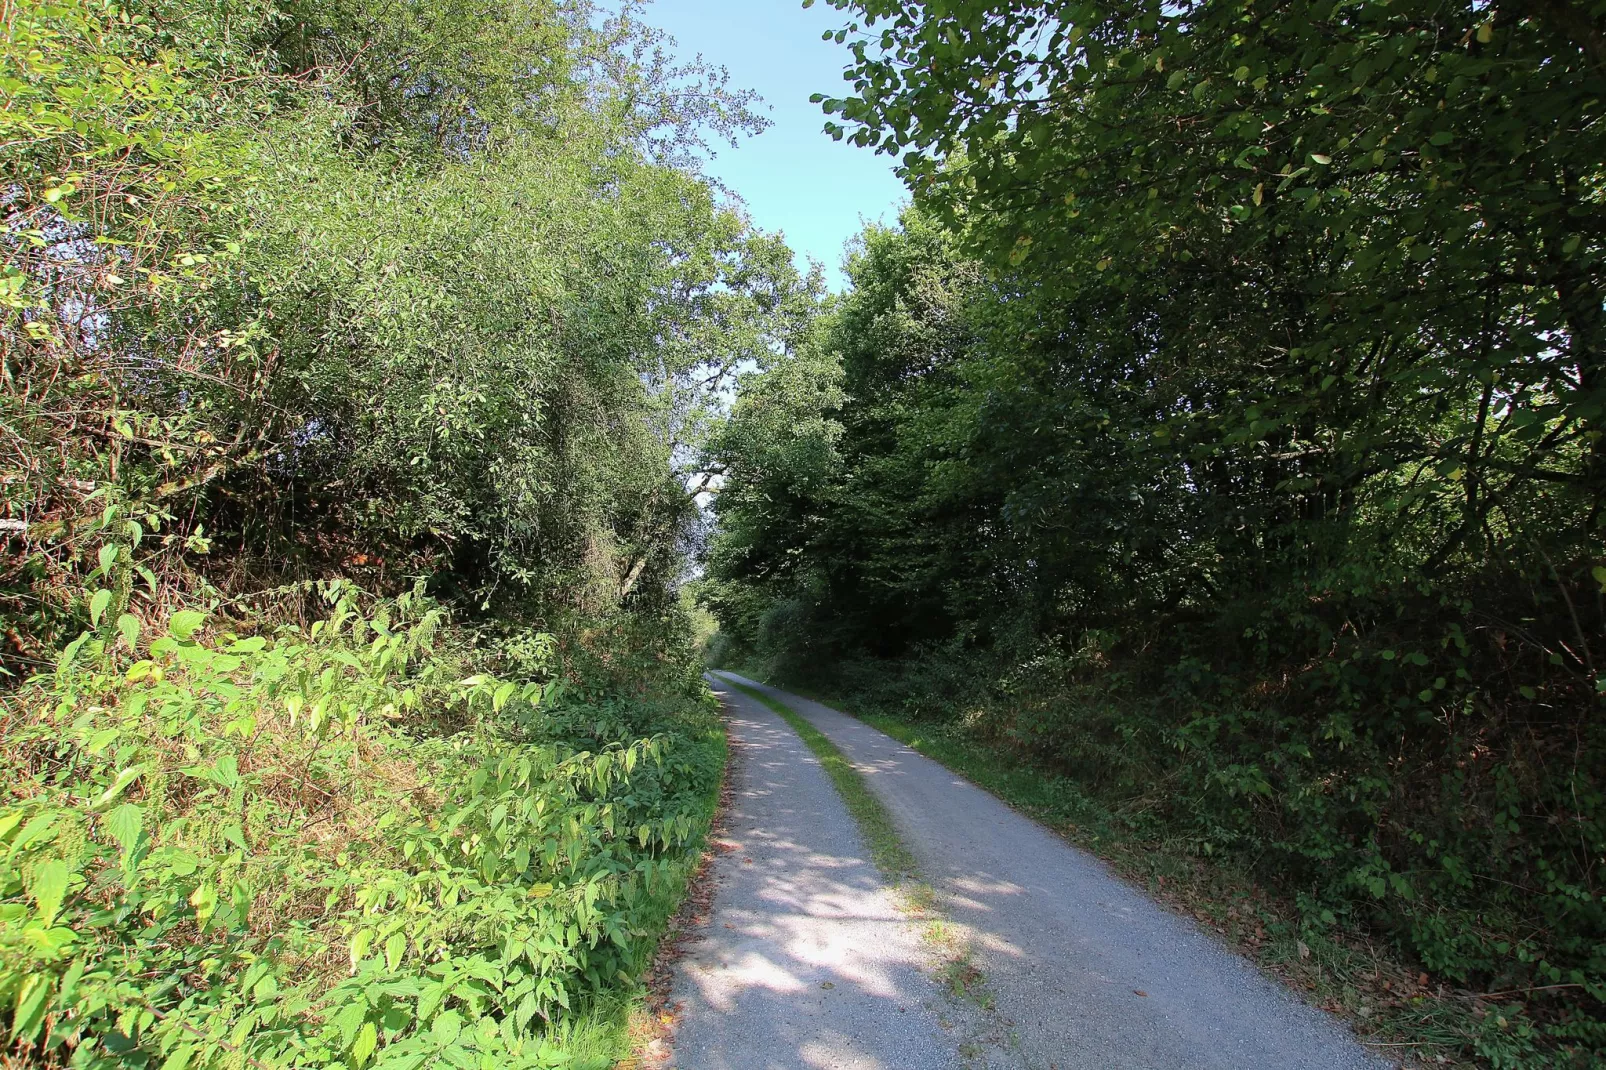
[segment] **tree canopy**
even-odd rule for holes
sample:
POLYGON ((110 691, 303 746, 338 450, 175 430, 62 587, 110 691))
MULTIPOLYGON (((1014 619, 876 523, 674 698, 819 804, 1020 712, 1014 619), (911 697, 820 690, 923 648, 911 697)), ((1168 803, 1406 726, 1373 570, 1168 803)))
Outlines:
MULTIPOLYGON (((198 538, 236 561, 240 581, 310 578, 338 566, 391 581, 432 569, 470 605, 497 598, 600 607, 679 577, 679 538, 696 516, 676 468, 707 427, 721 370, 768 351, 812 303, 819 283, 798 274, 783 243, 753 230, 690 166, 697 140, 756 126, 746 98, 703 69, 675 67, 632 8, 607 18, 587 4, 531 0, 505 5, 258 4, 220 9, 178 3, 133 9, 87 2, 13 5, 7 12, 6 204, 5 503, 13 540, 1 595, 14 622, 7 658, 35 665, 62 630, 86 530, 110 510, 175 548, 174 569, 198 538)), ((152 559, 156 599, 166 570, 152 559)))
POLYGON ((1598 1052, 1606 931, 1601 891, 1606 501, 1606 385, 1603 381, 1606 9, 1599 4, 1144 2, 840 2, 850 91, 820 97, 834 135, 894 157, 914 196, 898 228, 867 230, 850 265, 851 289, 823 318, 808 348, 751 384, 714 449, 734 476, 722 494, 705 599, 721 617, 727 657, 850 688, 1008 742, 1022 756, 1130 800, 1166 783, 1163 805, 1202 852, 1236 852, 1321 912, 1362 918, 1431 969, 1488 991, 1537 988, 1522 1029, 1474 1041, 1490 1060, 1598 1052))

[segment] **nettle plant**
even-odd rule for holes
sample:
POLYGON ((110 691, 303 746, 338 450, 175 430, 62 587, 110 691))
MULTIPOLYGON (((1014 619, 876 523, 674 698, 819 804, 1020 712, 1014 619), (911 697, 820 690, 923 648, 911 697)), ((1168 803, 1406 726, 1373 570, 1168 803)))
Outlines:
POLYGON ((0 1019, 13 1043, 42 1061, 78 1066, 383 1066, 568 1066, 553 1026, 642 966, 663 886, 704 829, 699 795, 717 771, 683 753, 689 741, 672 728, 598 741, 591 730, 614 721, 566 706, 555 683, 461 675, 467 656, 441 639, 444 612, 419 591, 382 602, 335 581, 317 586, 329 615, 311 626, 242 636, 190 609, 170 614, 164 634, 147 639, 116 593, 90 597, 93 626, 65 650, 55 671, 7 697, 0 736, 0 1019), (587 725, 575 744, 552 726, 587 725))

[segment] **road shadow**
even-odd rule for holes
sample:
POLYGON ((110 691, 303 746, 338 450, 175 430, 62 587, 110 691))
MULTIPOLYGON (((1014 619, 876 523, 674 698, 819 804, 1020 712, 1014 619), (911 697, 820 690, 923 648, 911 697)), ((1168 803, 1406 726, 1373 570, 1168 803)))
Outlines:
POLYGON ((853 821, 815 757, 783 721, 751 700, 714 682, 725 707, 732 748, 732 792, 717 850, 713 909, 705 929, 684 947, 672 998, 679 1020, 666 1066, 684 1070, 922 1070, 962 1066, 955 1037, 943 1023, 941 991, 922 967, 929 959, 918 922, 905 913, 864 850, 853 821))

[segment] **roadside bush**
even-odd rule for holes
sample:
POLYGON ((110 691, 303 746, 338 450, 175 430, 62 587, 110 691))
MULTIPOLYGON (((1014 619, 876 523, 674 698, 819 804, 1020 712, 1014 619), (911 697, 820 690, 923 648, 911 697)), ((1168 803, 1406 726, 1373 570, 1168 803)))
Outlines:
POLYGON ((31 1061, 76 1066, 550 1067, 579 1065, 569 1043, 595 1007, 638 977, 705 829, 723 754, 712 712, 685 693, 585 702, 540 663, 556 644, 536 637, 522 644, 524 678, 466 675, 482 658, 439 606, 418 592, 378 602, 337 581, 318 586, 329 615, 311 626, 226 630, 192 609, 172 613, 162 635, 144 636, 136 619, 96 597, 95 627, 66 648, 55 671, 5 697, 0 750, 0 1021, 31 1061))

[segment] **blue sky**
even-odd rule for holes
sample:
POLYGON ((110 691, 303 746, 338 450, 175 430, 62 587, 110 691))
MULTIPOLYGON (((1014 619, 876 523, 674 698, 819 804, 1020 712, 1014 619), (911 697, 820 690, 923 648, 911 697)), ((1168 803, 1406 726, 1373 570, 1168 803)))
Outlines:
POLYGON ((861 219, 891 222, 906 194, 889 157, 833 141, 821 131, 826 117, 808 98, 814 92, 841 96, 847 87, 840 74, 850 55, 843 46, 821 40, 821 34, 844 26, 847 16, 823 1, 806 11, 798 0, 653 0, 645 10, 645 20, 675 36, 682 57, 701 55, 709 63, 729 69, 734 87, 754 89, 764 98, 760 111, 774 124, 760 136, 745 139, 736 149, 722 144, 705 170, 742 196, 755 224, 766 231, 782 231, 801 262, 810 256, 824 264, 832 289, 842 289, 840 262, 844 243, 861 229, 861 219))

